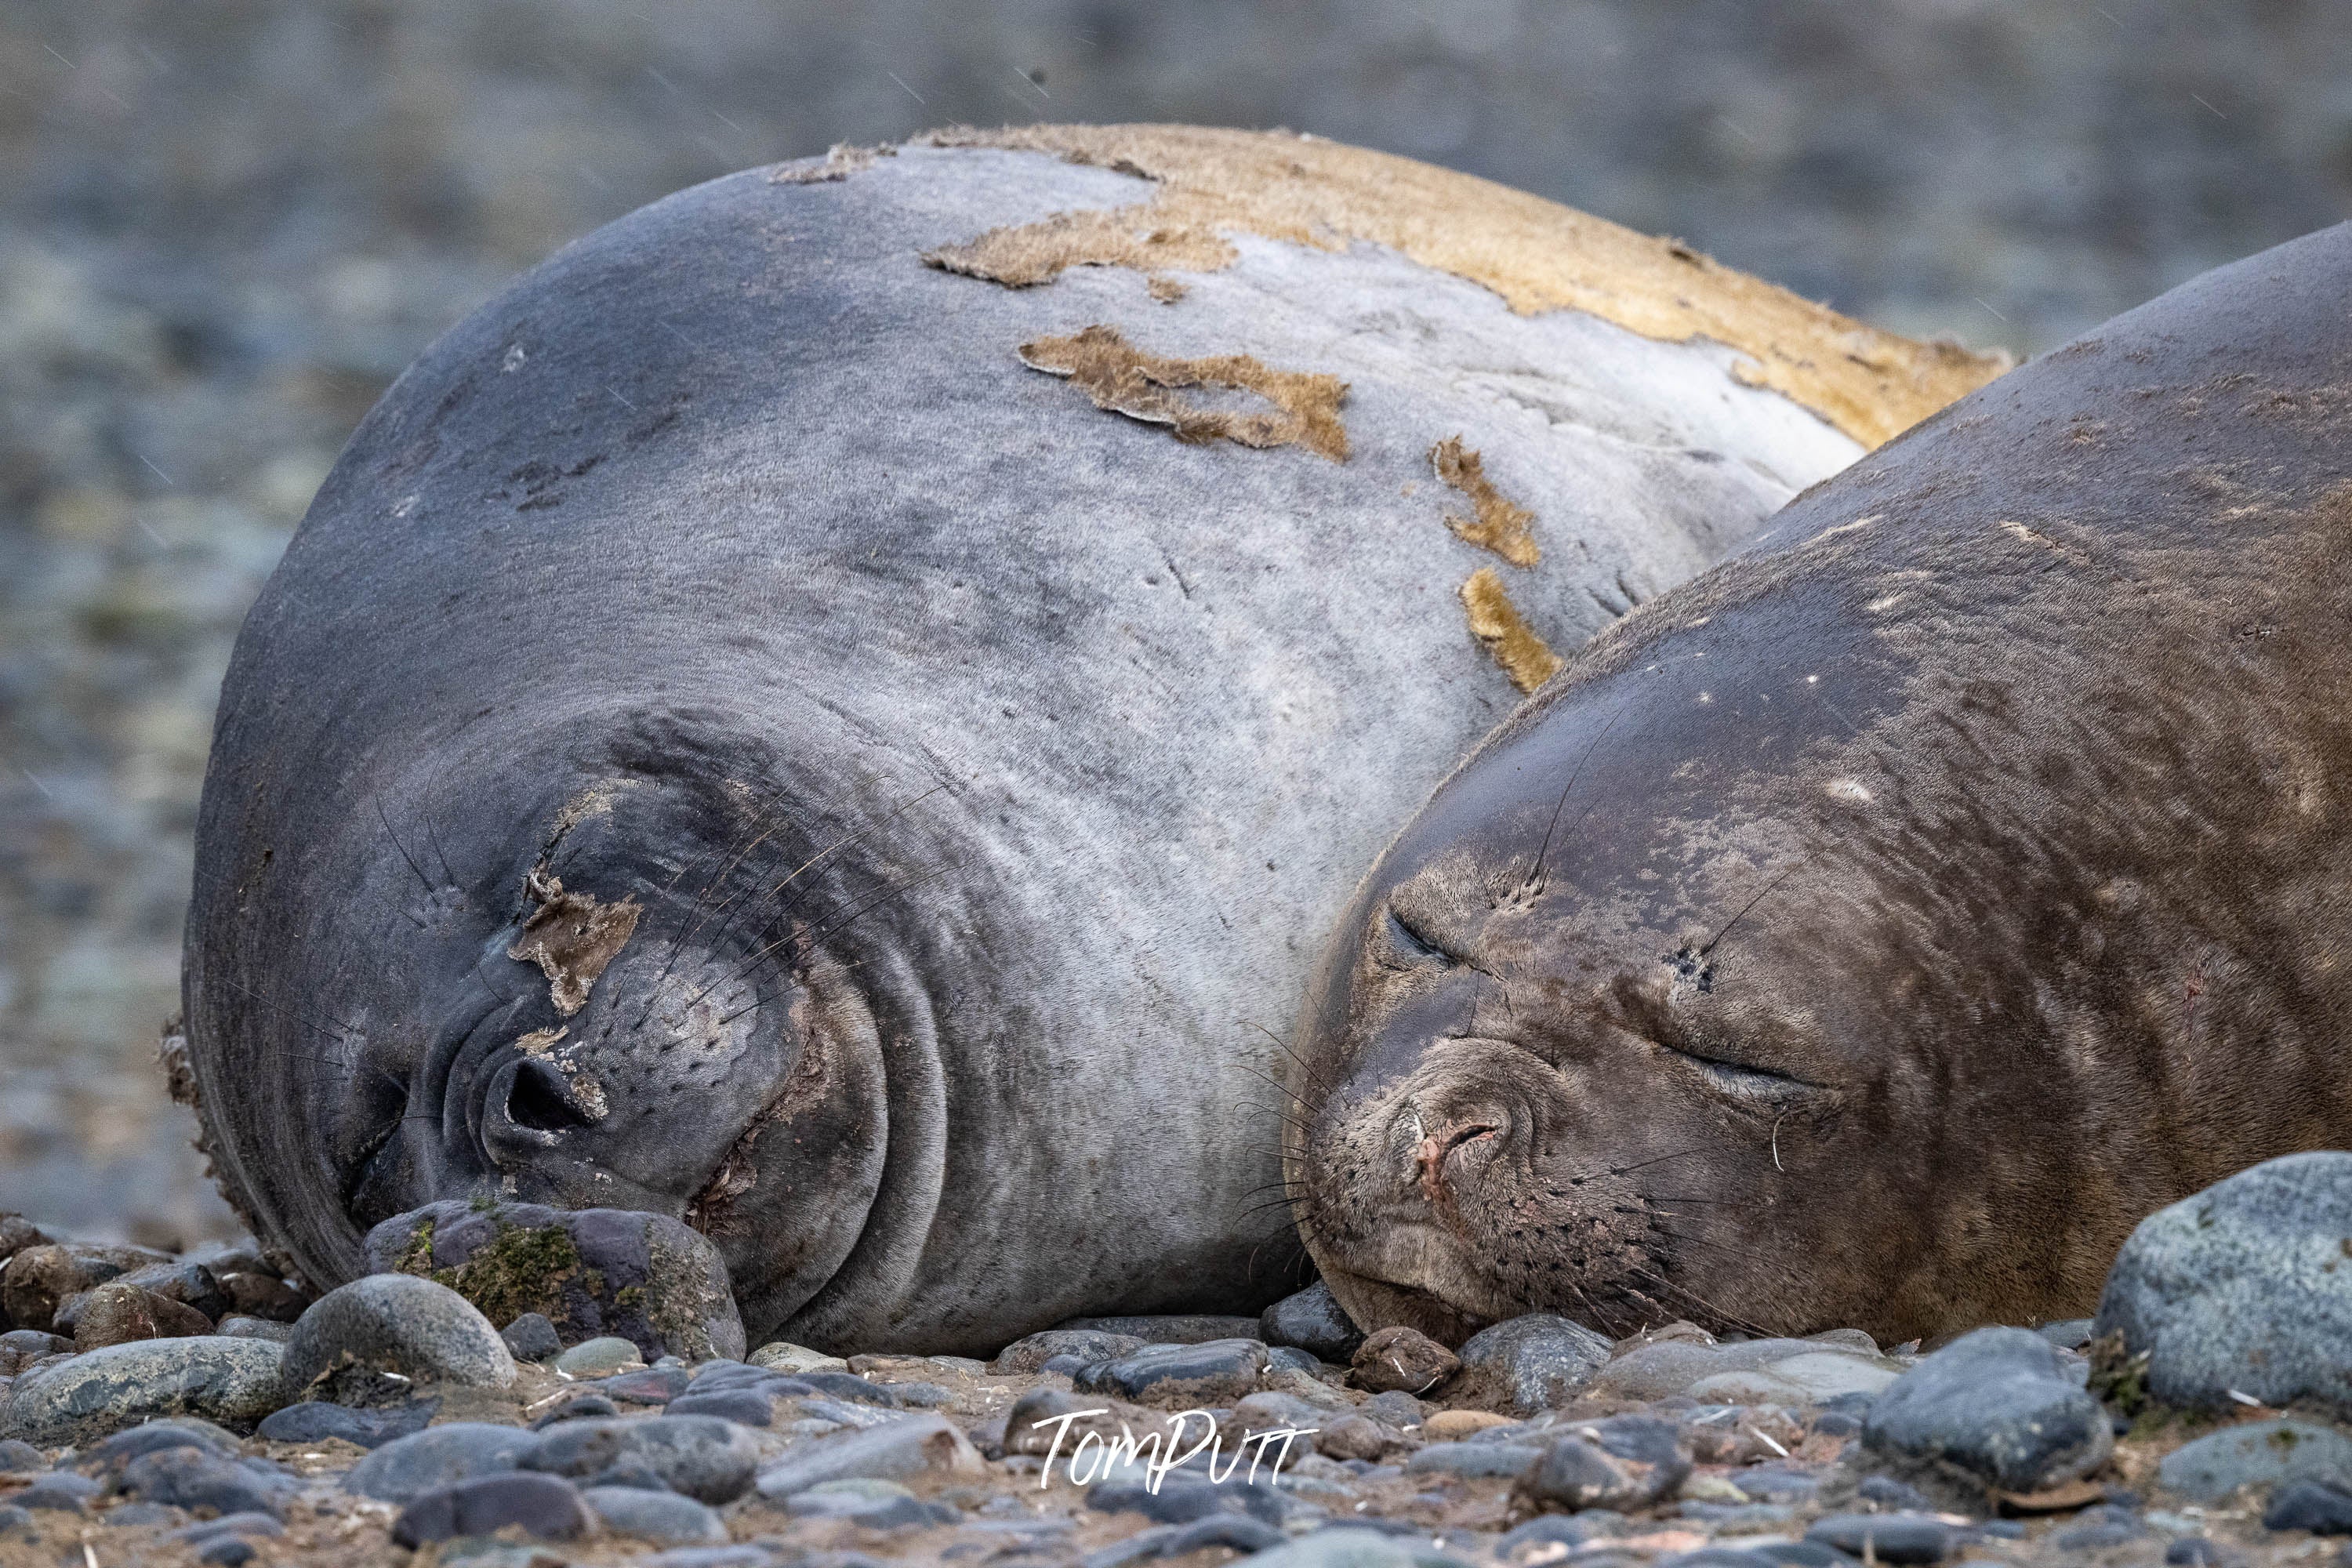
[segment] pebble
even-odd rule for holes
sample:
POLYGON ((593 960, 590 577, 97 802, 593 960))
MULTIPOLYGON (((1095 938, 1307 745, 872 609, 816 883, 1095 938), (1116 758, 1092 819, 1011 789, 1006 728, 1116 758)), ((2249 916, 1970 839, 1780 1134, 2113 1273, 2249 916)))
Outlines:
POLYGON ((1321 1530, 1251 1557, 1251 1568, 1461 1568, 1461 1560, 1432 1545, 1429 1535, 1420 1531, 1400 1536, 1353 1522, 1341 1526, 1321 1530))
POLYGON ((1420 1394, 1453 1376, 1461 1364, 1453 1352, 1416 1331, 1404 1326, 1392 1326, 1371 1333, 1355 1352, 1350 1362, 1350 1379, 1358 1387, 1375 1393, 1394 1391, 1420 1394))
POLYGON ((554 1358, 555 1371, 574 1378, 601 1378, 645 1365, 635 1342, 617 1336, 601 1336, 572 1346, 554 1358))
POLYGON ((453 1422, 395 1439, 373 1450, 350 1471, 342 1482, 346 1490, 383 1501, 402 1502, 486 1472, 511 1469, 542 1439, 537 1435, 511 1427, 481 1423, 453 1422))
POLYGON ((420 1492, 409 1500, 391 1527, 394 1543, 408 1548, 462 1536, 480 1536, 512 1526, 536 1540, 574 1540, 593 1532, 595 1521, 574 1487, 554 1477, 523 1471, 488 1476, 420 1492))
POLYGON ((1062 1331, 1088 1331, 1136 1338, 1149 1344, 1200 1344, 1236 1338, 1255 1339, 1259 1329, 1259 1318, 1207 1314, 1181 1314, 1073 1318, 1055 1326, 1062 1331))
POLYGON ((1518 1492, 1534 1505, 1576 1510, 1593 1507, 1622 1511, 1647 1507, 1675 1492, 1691 1472, 1691 1454, 1672 1424, 1653 1416, 1628 1415, 1576 1425, 1541 1448, 1537 1463, 1519 1480, 1518 1492))
POLYGON ((1314 1441, 1317 1451, 1335 1459, 1375 1460, 1402 1443, 1401 1436, 1370 1417, 1351 1414, 1318 1429, 1314 1441))
POLYGON ((725 1543, 729 1539, 726 1524, 719 1513, 703 1503, 676 1493, 597 1486, 583 1489, 580 1496, 598 1520, 612 1531, 664 1545, 725 1543))
POLYGON ((952 1506, 925 1502, 908 1489, 891 1482, 869 1479, 851 1479, 821 1484, 786 1500, 786 1510, 794 1517, 845 1519, 866 1529, 885 1530, 955 1521, 961 1517, 952 1506))
POLYGON ((2226 1560, 2224 1552, 2213 1541, 2201 1536, 2190 1535, 2177 1538, 2168 1544, 2163 1560, 2171 1568, 2216 1568, 2226 1560))
POLYGON ((761 1456, 760 1445, 748 1429, 713 1416, 664 1415, 635 1420, 583 1420, 568 1422, 546 1431, 533 1448, 518 1461, 520 1467, 591 1483, 614 1469, 640 1467, 653 1474, 663 1487, 707 1503, 728 1503, 749 1489, 761 1456))
POLYGON ((1935 1518, 1911 1514, 1849 1514, 1828 1517, 1818 1521, 1806 1532, 1805 1539, 1858 1558, 1872 1557, 1877 1562, 1899 1566, 1936 1563, 1950 1555, 1956 1544, 1952 1530, 1935 1518))
POLYGON ((772 1397, 755 1387, 685 1394, 668 1403, 664 1413, 676 1415, 699 1415, 724 1419, 745 1426, 766 1427, 772 1424, 773 1416, 772 1397))
POLYGON ((21 1533, 31 1534, 37 1529, 32 1513, 24 1508, 13 1503, 0 1505, 0 1539, 21 1533))
POLYGON ((1780 1381, 1772 1386, 1777 1398, 1797 1397, 1799 1403, 1827 1399, 1844 1393, 1873 1393, 1891 1383, 1904 1369, 1901 1364, 1864 1349, 1867 1338, 1858 1335, 1845 1341, 1768 1339, 1725 1345, 1686 1338, 1654 1338, 1619 1354, 1595 1374, 1583 1392, 1586 1396, 1649 1402, 1679 1394, 1732 1404, 1749 1402, 1727 1396, 1733 1389, 1707 1395, 1695 1392, 1694 1385, 1726 1373, 1769 1373, 1780 1381), (1784 1363, 1801 1363, 1784 1373, 1784 1363))
POLYGON ((1181 1524, 1227 1511, 1245 1511, 1278 1524, 1291 1504, 1271 1485, 1215 1483, 1205 1477, 1179 1470, 1163 1476, 1156 1489, 1143 1479, 1101 1480, 1088 1488, 1087 1504, 1090 1510, 1107 1512, 1133 1511, 1161 1524, 1181 1524))
POLYGON ((744 1358, 750 1365, 790 1374, 814 1371, 846 1372, 848 1368, 845 1359, 786 1342, 772 1342, 758 1348, 744 1358))
POLYGON ((2306 1479, 2340 1484, 2352 1483, 2352 1438, 2309 1422, 2277 1418, 2229 1427, 2189 1441, 2165 1457, 2157 1468, 2158 1485, 2198 1504, 2220 1502, 2242 1487, 2268 1488, 2306 1479))
POLYGON ((79 1513, 87 1511, 89 1501, 105 1489, 97 1482, 71 1472, 51 1472, 39 1477, 30 1485, 9 1499, 16 1506, 26 1510, 79 1513))
POLYGON ((439 1399, 424 1399, 392 1407, 357 1408, 314 1401, 288 1405, 267 1417, 259 1424, 257 1435, 269 1441, 310 1444, 331 1440, 342 1440, 369 1450, 424 1429, 440 1406, 439 1399))
POLYGON ((2114 1448, 2110 1419, 2097 1400, 2075 1384, 2053 1343, 2029 1330, 1989 1326, 1970 1332, 1920 1361, 1876 1398, 1864 1425, 1863 1444, 1875 1453, 1953 1465, 2001 1489, 2016 1492, 2040 1491, 2081 1478, 2103 1464, 2114 1448))
POLYGON ((758 1473, 756 1486, 761 1498, 778 1502, 822 1482, 852 1479, 896 1479, 926 1472, 983 1473, 986 1465, 961 1431, 936 1413, 909 1415, 872 1429, 842 1433, 793 1449, 758 1473))
POLYGON ((1365 1337, 1322 1281, 1267 1307, 1259 1318, 1259 1335, 1268 1345, 1296 1347, 1325 1362, 1347 1364, 1365 1337))
POLYGON ((1378 1394, 1362 1406, 1363 1413, 1401 1429, 1419 1427, 1431 1413, 1428 1406, 1414 1395, 1402 1391, 1390 1391, 1378 1394))
POLYGON ((2145 1533, 2143 1523, 2130 1509, 2100 1505, 2083 1510, 2062 1528, 2052 1531, 2046 1538, 2049 1544, 2063 1551, 2078 1552, 2102 1550, 2131 1541, 2145 1533))
POLYGON ((2084 1318, 2050 1322, 2036 1326, 2034 1331, 2057 1347, 2065 1350, 2082 1350, 2093 1336, 2095 1319, 2084 1318))
POLYGON ((221 1457, 235 1458, 240 1450, 237 1437, 210 1422, 195 1418, 181 1417, 151 1421, 124 1430, 100 1442, 78 1462, 82 1469, 118 1477, 124 1467, 142 1455, 176 1447, 196 1447, 221 1457))
POLYGON ((1556 1314, 1533 1313, 1498 1322, 1472 1336, 1457 1352, 1464 1377, 1462 1394, 1485 1393, 1515 1415, 1530 1416, 1566 1405, 1611 1358, 1612 1341, 1556 1314))
POLYGON ((2284 1484, 2273 1498, 2263 1517, 2263 1527, 2273 1531, 2297 1530, 2329 1535, 2352 1534, 2352 1493, 2340 1487, 2315 1480, 2303 1479, 2284 1484))
POLYGON ((168 1261, 163 1256, 141 1247, 73 1243, 45 1243, 23 1247, 12 1254, 0 1269, 0 1316, 16 1329, 51 1330, 58 1309, 69 1298, 147 1264, 168 1261))
POLYGON ((662 1367, 624 1372, 587 1382, 586 1387, 614 1400, 647 1405, 665 1405, 686 1392, 691 1382, 690 1374, 680 1367, 662 1367))
POLYGON ((2095 1325, 2097 1335, 2120 1332, 2128 1352, 2147 1354, 2147 1387, 2155 1399, 2173 1406, 2228 1410, 2233 1390, 2275 1407, 2305 1396, 2340 1405, 2352 1404, 2352 1294, 2341 1271, 2352 1263, 2352 1152, 2314 1151, 2275 1159, 2242 1171, 2142 1220, 2123 1246, 2105 1283, 2095 1325))
POLYGON ((44 1358, 62 1352, 71 1352, 74 1347, 71 1341, 42 1330, 16 1329, 0 1334, 0 1375, 11 1376, 44 1358))
POLYGON ((580 1394, 556 1405, 530 1423, 532 1430, 541 1430, 562 1422, 572 1420, 618 1416, 622 1410, 617 1403, 601 1394, 592 1393, 580 1394))
POLYGON ((500 1331, 500 1337, 517 1362, 539 1363, 551 1359, 561 1352, 562 1345, 554 1325, 545 1315, 536 1312, 524 1312, 500 1331))
POLYGON ((168 1259, 133 1268, 117 1277, 111 1283, 139 1288, 157 1296, 192 1309, 209 1322, 229 1314, 235 1307, 213 1269, 205 1263, 190 1258, 168 1259))
POLYGON ((1195 1405, 1219 1403, 1239 1398, 1255 1390, 1268 1365, 1266 1346, 1255 1338, 1233 1337, 1196 1342, 1178 1342, 1152 1343, 1120 1358, 1088 1367, 1072 1380, 1077 1392, 1110 1394, 1134 1401, 1195 1405))
POLYGON ((62 1311, 58 1319, 61 1326, 69 1319, 77 1352, 136 1341, 210 1335, 214 1323, 198 1310, 121 1280, 101 1284, 74 1299, 70 1314, 62 1311))
POLYGON ((457 1292, 425 1279, 400 1274, 376 1274, 362 1278, 328 1292, 303 1313, 284 1350, 284 1378, 289 1399, 326 1379, 330 1384, 353 1374, 394 1373, 419 1383, 444 1382, 462 1385, 499 1388, 511 1386, 517 1373, 513 1359, 487 1319, 457 1292))
POLYGON ((231 1314, 286 1323, 295 1322, 310 1303, 310 1298, 276 1276, 256 1271, 215 1271, 215 1278, 229 1303, 231 1314))
POLYGON ((509 1322, 525 1310, 545 1316, 567 1342, 615 1335, 629 1340, 649 1361, 668 1352, 694 1360, 741 1357, 747 1342, 723 1262, 713 1243, 677 1219, 652 1213, 610 1208, 560 1209, 531 1204, 502 1203, 477 1208, 471 1201, 444 1200, 383 1222, 369 1232, 364 1245, 371 1269, 428 1272, 446 1279, 495 1321, 509 1322))
POLYGON ((291 1476, 264 1461, 226 1459, 194 1447, 175 1447, 143 1454, 124 1467, 116 1489, 133 1499, 194 1510, 209 1509, 219 1514, 262 1512, 277 1516, 294 1484, 291 1476))
POLYGON ((45 1364, 18 1377, 8 1392, 5 1427, 11 1435, 42 1446, 85 1443, 154 1415, 189 1415, 248 1426, 286 1403, 279 1385, 282 1347, 258 1341, 205 1337, 142 1341, 106 1347, 45 1364))
POLYGON ((48 1460, 41 1450, 19 1439, 0 1439, 0 1473, 34 1471, 46 1468, 48 1460))
POLYGON ((1098 1331, 1061 1329, 1031 1334, 1003 1348, 989 1365, 989 1371, 999 1375, 1027 1374, 1041 1371, 1048 1362, 1061 1356, 1075 1356, 1083 1365, 1114 1360, 1142 1349, 1147 1342, 1134 1335, 1112 1333, 1098 1331))

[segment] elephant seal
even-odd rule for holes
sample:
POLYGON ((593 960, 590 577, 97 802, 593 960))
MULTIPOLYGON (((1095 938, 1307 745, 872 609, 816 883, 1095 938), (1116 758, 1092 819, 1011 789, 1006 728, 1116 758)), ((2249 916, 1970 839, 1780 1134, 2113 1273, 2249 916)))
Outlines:
POLYGON ((720 1246, 750 1332, 836 1348, 980 1351, 1076 1312, 1255 1308, 1286 1283, 1281 1228, 1250 1196, 1278 1180, 1269 1081, 1319 933, 1394 821, 1564 647, 1717 556, 1793 493, 1990 373, 1987 363, 1872 331, 1675 247, 1462 176, 1294 136, 1126 127, 955 135, 744 173, 678 194, 579 240, 455 328, 397 382, 354 435, 243 629, 226 683, 203 803, 184 980, 187 1072, 223 1183, 262 1236, 322 1285, 356 1271, 366 1226, 433 1200, 488 1196, 681 1216, 720 1246))
POLYGON ((2003 377, 1797 500, 1732 559, 1620 620, 1480 746, 1382 853, 1339 931, 1303 1015, 1286 1168, 1308 1247, 1332 1291, 1365 1328, 1403 1322, 1444 1337, 1538 1309, 1622 1333, 1664 1318, 1787 1335, 1857 1324, 1885 1341, 2090 1313, 2119 1244, 2140 1217, 2246 1165, 2352 1138, 2352 226, 2337 226, 2208 274, 2003 377))

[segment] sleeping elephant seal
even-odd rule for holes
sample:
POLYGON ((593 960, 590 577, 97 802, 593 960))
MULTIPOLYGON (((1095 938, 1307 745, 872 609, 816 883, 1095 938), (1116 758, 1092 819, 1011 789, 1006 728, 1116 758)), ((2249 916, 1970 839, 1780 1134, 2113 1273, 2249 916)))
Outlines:
POLYGON ((1319 934, 1393 822, 1511 702, 1510 687, 1631 603, 1702 567, 1794 492, 1985 375, 1984 364, 1872 332, 1684 251, 1462 176, 1290 136, 1127 128, 966 135, 737 174, 676 195, 580 240, 453 330, 404 374, 356 433, 245 627, 227 679, 204 801, 184 988, 192 1077, 221 1173, 257 1229, 322 1284, 357 1268, 366 1226, 434 1199, 490 1194, 678 1215, 721 1246, 750 1330, 826 1346, 972 1351, 1083 1310, 1248 1307, 1285 1284, 1278 1217, 1250 1207, 1277 1174, 1268 1079, 1319 934))
POLYGON ((2352 1139, 2352 226, 2336 227, 2209 274, 2004 377, 1797 501, 1733 559, 1618 622, 1479 748, 1383 853, 1340 928, 1305 1013, 1287 1174, 1326 1282, 1366 1328, 1402 1321, 1445 1336, 1528 1310, 1559 1310, 1615 1332, 1675 1316, 1773 1334, 1857 1324, 1887 1340, 2090 1313, 2118 1245, 2141 1217, 2245 1165, 2352 1139))

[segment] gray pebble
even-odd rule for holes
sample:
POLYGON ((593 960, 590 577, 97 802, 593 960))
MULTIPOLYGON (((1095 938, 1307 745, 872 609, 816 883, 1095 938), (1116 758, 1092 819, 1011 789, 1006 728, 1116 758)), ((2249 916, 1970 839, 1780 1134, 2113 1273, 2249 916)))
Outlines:
POLYGON ((772 1397, 755 1387, 719 1390, 705 1393, 690 1392, 673 1400, 664 1408, 667 1414, 680 1415, 701 1415, 720 1418, 748 1426, 765 1427, 772 1422, 772 1397))
POLYGON ((344 1489, 383 1501, 405 1502, 421 1494, 488 1473, 512 1469, 541 1439, 538 1435, 511 1427, 480 1423, 449 1423, 399 1438, 376 1448, 354 1467, 344 1479, 344 1489))
POLYGON ((550 1360, 561 1352, 562 1346, 553 1323, 541 1313, 527 1312, 520 1315, 500 1331, 500 1337, 517 1362, 537 1363, 550 1360))
POLYGON ((359 1279, 329 1292, 304 1311, 284 1352, 284 1380, 289 1399, 343 1369, 401 1375, 416 1382, 443 1381, 463 1385, 502 1388, 511 1385, 517 1373, 513 1358, 487 1319, 457 1292, 429 1280, 401 1274, 379 1274, 359 1279))
POLYGON ((396 1545, 409 1548, 461 1536, 488 1535, 509 1525, 541 1540, 574 1540, 592 1532, 595 1521, 572 1484, 551 1476, 524 1472, 496 1474, 421 1492, 411 1500, 393 1524, 392 1537, 396 1545))
POLYGON ((1412 1455, 1405 1464, 1406 1473, 1413 1475, 1452 1475, 1471 1479, 1523 1477, 1543 1458, 1544 1448, 1523 1443, 1483 1443, 1461 1441, 1431 1443, 1412 1455))
POLYGON ((18 1534, 29 1534, 35 1532, 37 1526, 31 1512, 13 1503, 0 1505, 0 1539, 18 1534))
POLYGON ((85 1443, 157 1415, 191 1415, 244 1426, 256 1422, 285 1402, 278 1384, 281 1347, 257 1341, 205 1337, 139 1341, 104 1347, 45 1364, 18 1377, 9 1391, 6 1411, 14 1436, 45 1446, 85 1443))
POLYGON ((1055 1326, 1061 1330, 1090 1331, 1134 1337, 1149 1344, 1200 1344, 1234 1338, 1256 1338, 1259 1327, 1258 1318, 1204 1314, 1076 1318, 1055 1326))
POLYGON ((756 1483, 760 1495, 771 1501, 780 1501, 824 1481, 863 1478, 892 1479, 929 1471, 980 1473, 986 1465, 961 1432, 936 1414, 911 1415, 869 1430, 845 1432, 793 1449, 759 1473, 756 1483))
POLYGON ((520 1468, 583 1480, 596 1479, 616 1467, 643 1466, 671 1489, 707 1503, 726 1503, 749 1489, 760 1458, 760 1444, 745 1427, 711 1416, 664 1415, 640 1419, 571 1421, 547 1430, 529 1454, 519 1460, 520 1468))
POLYGON ((223 1515, 248 1512, 278 1513, 296 1485, 290 1475, 263 1461, 232 1461, 194 1447, 164 1448, 141 1456, 124 1467, 116 1489, 131 1499, 194 1510, 209 1510, 223 1515))
POLYGON ((1950 1555, 1957 1542, 1952 1531, 1935 1518, 1910 1514, 1846 1514, 1822 1519, 1807 1531, 1806 1540, 1859 1557, 1874 1555, 1875 1561, 1898 1565, 1935 1563, 1950 1555))
POLYGON ((2218 1502, 2243 1486, 2268 1487, 2305 1479, 2341 1483, 2352 1479, 2352 1440, 2328 1428, 2307 1422, 2280 1419, 2257 1422, 2225 1428, 2183 1445, 2160 1461, 2157 1477, 2163 1489, 2200 1503, 2218 1502))
POLYGON ((621 1414, 620 1407, 614 1401, 599 1394, 584 1394, 560 1404, 538 1417, 531 1424, 531 1430, 540 1431, 564 1421, 616 1417, 621 1414))
POLYGON ((233 1314, 220 1320, 214 1332, 222 1337, 257 1340, 282 1345, 291 1340, 293 1332, 293 1324, 244 1315, 233 1314))
POLYGON ((2306 1479, 2289 1482, 2279 1489, 2263 1516, 2264 1527, 2273 1531, 2306 1531, 2316 1534, 2334 1535, 2352 1534, 2352 1490, 2318 1481, 2306 1479))
POLYGON ((1271 1346, 1297 1348, 1323 1361, 1346 1365, 1365 1335, 1342 1309, 1323 1282, 1318 1282, 1266 1308, 1259 1319, 1259 1334, 1271 1346))
POLYGON ((2345 1280, 2352 1258, 2352 1152, 2315 1151, 2284 1156, 2240 1173, 2144 1219, 2123 1246, 2106 1280, 2095 1323, 2096 1333, 2122 1332, 2127 1351, 2148 1353, 2147 1387, 2158 1400, 2176 1406, 2228 1409, 2233 1390, 2276 1407, 2304 1396, 2336 1405, 2352 1404, 2352 1293, 2345 1280))
POLYGON ((87 1511, 89 1500, 101 1490, 98 1484, 83 1477, 68 1472, 53 1472, 42 1476, 30 1486, 15 1494, 9 1500, 17 1507, 32 1510, 79 1513, 87 1511))
POLYGON ((556 1371, 576 1378, 604 1377, 641 1364, 644 1359, 634 1342, 615 1336, 598 1336, 569 1348, 555 1357, 553 1363, 556 1371))
POLYGON ((1672 1494, 1691 1473, 1692 1458, 1678 1431, 1667 1421, 1643 1415, 1622 1415, 1573 1426, 1544 1447, 1535 1467, 1521 1479, 1518 1490, 1538 1505, 1575 1510, 1594 1507, 1623 1511, 1647 1507, 1672 1494))
POLYGON ((288 1405, 261 1421, 257 1435, 269 1441, 309 1444, 339 1439, 370 1450, 425 1428, 440 1406, 440 1399, 421 1399, 394 1407, 357 1408, 314 1401, 288 1405))
POLYGON ((1194 1343, 1153 1344, 1117 1360, 1089 1367, 1074 1378, 1074 1386, 1081 1393, 1106 1394, 1127 1399, 1176 1396, 1193 1403, 1236 1399, 1255 1391, 1268 1364, 1266 1345, 1255 1338, 1235 1337, 1194 1343))
POLYGON ((1142 1348, 1147 1342, 1136 1336, 1087 1330, 1060 1329, 1032 1334, 1003 1348, 989 1365, 989 1371, 999 1375, 1032 1373, 1043 1370, 1048 1362, 1061 1356, 1074 1356, 1083 1364, 1112 1360, 1142 1348))
POLYGON ((2097 1401, 2076 1384, 2053 1344, 2029 1330, 1990 1326, 1971 1332, 1918 1362, 1876 1398, 1864 1425, 1863 1445, 1874 1452, 1953 1465, 2000 1489, 2021 1492, 2043 1489, 2080 1478, 2104 1463, 2114 1447, 2109 1418, 2097 1401))
POLYGON ((1511 1319, 1483 1330, 1464 1343, 1458 1353, 1466 1378, 1492 1390, 1502 1406, 1512 1415, 1528 1416, 1566 1405, 1611 1359, 1612 1341, 1564 1318, 1537 1312, 1511 1319))
POLYGON ((593 1513, 610 1531, 664 1545, 711 1544, 727 1542, 729 1536, 723 1521, 714 1510, 692 1499, 669 1492, 608 1487, 590 1487, 580 1494, 593 1513))

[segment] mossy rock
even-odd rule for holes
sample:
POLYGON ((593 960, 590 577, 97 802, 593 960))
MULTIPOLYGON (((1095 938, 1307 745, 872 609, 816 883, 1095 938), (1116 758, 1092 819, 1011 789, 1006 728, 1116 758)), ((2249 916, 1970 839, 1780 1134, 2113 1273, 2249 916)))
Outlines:
POLYGON ((560 1210, 541 1205, 449 1200, 400 1215, 375 1226, 366 1239, 368 1269, 426 1277, 458 1292, 500 1327, 529 1311, 545 1315, 567 1347, 604 1334, 627 1338, 650 1360, 667 1353, 693 1360, 742 1356, 747 1342, 723 1264, 710 1242, 677 1220, 656 1214, 614 1209, 560 1210))

